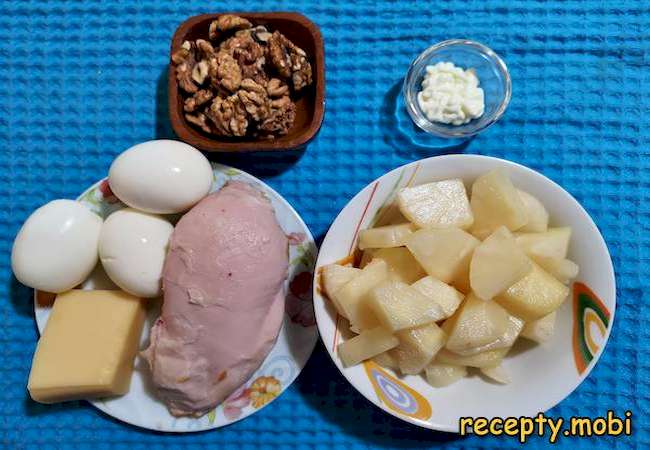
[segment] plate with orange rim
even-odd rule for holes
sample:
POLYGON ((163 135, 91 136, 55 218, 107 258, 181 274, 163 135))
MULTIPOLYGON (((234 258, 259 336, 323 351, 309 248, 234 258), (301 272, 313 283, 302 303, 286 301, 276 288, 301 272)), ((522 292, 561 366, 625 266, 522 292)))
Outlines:
POLYGON ((606 244, 596 225, 581 205, 559 185, 532 169, 501 159, 477 155, 446 155, 420 160, 395 169, 367 185, 342 210, 331 226, 321 246, 316 266, 317 282, 320 269, 327 264, 358 261, 359 257, 356 247, 359 230, 388 223, 397 210, 393 202, 399 188, 450 178, 461 178, 467 186, 480 175, 492 169, 503 168, 508 172, 515 186, 532 194, 544 204, 550 214, 551 226, 570 226, 573 231, 568 257, 579 265, 580 273, 571 286, 571 293, 559 309, 553 339, 543 344, 535 345, 519 340, 502 363, 513 380, 507 385, 491 384, 478 376, 468 376, 445 388, 433 388, 420 376, 402 376, 369 360, 356 366, 345 368, 337 352, 338 345, 352 336, 345 319, 339 316, 318 285, 314 282, 314 306, 320 335, 333 361, 347 380, 371 402, 388 413, 421 427, 448 432, 457 432, 460 417, 489 417, 529 416, 548 410, 566 398, 590 373, 604 349, 612 328, 616 304, 616 294, 614 270, 606 244))
MULTIPOLYGON (((214 410, 199 418, 175 417, 170 414, 164 404, 158 400, 151 385, 147 366, 141 358, 137 358, 129 392, 123 396, 107 399, 91 400, 91 404, 105 413, 121 421, 147 429, 170 432, 193 432, 218 428, 243 419, 269 405, 290 386, 304 367, 318 340, 313 308, 311 284, 317 251, 317 247, 309 230, 298 214, 282 196, 260 180, 242 171, 212 162, 213 174, 212 193, 231 180, 244 181, 261 190, 273 204, 278 222, 289 238, 289 273, 285 284, 286 300, 286 315, 276 343, 262 364, 249 380, 214 410)), ((88 189, 76 199, 104 219, 111 213, 125 207, 112 193, 105 178, 88 189)), ((42 333, 48 320, 54 295, 36 291, 34 297, 34 310, 38 331, 42 333)), ((99 265, 82 285, 82 289, 117 289, 99 265)), ((148 307, 148 315, 141 338, 140 349, 146 348, 150 328, 160 312, 160 301, 153 300, 148 307)))

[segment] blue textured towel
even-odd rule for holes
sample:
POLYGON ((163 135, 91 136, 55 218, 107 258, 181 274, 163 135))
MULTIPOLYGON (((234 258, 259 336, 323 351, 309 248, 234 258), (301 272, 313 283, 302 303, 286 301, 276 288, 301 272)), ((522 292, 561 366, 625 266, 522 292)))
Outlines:
POLYGON ((642 293, 649 288, 650 244, 649 124, 650 106, 650 9, 640 1, 508 1, 460 0, 424 2, 324 0, 310 1, 176 2, 0 1, 0 320, 0 448, 143 449, 210 447, 225 449, 249 449, 267 446, 291 449, 393 447, 433 447, 446 440, 450 448, 517 448, 515 439, 462 438, 418 429, 392 418, 372 406, 346 383, 320 345, 299 379, 276 403, 242 422, 217 431, 183 435, 154 434, 116 422, 85 403, 45 406, 30 401, 25 388, 36 337, 30 291, 16 282, 10 272, 9 255, 14 234, 31 211, 51 198, 74 197, 105 174, 114 156, 134 144, 148 139, 173 136, 166 115, 166 66, 171 35, 184 18, 198 13, 234 10, 298 10, 320 25, 326 44, 327 86, 326 118, 318 137, 301 156, 214 157, 264 178, 293 204, 317 237, 322 236, 339 210, 362 186, 393 167, 437 152, 418 148, 396 132, 393 116, 398 85, 411 60, 431 43, 462 36, 484 42, 505 57, 513 79, 513 99, 503 120, 470 143, 463 151, 503 157, 533 167, 561 184, 585 206, 604 234, 617 270, 618 305, 613 332, 605 353, 587 380, 551 413, 556 416, 601 415, 611 408, 621 415, 628 408, 634 412, 634 436, 621 438, 565 439, 560 443, 576 448, 650 448, 649 420, 650 370, 647 355, 650 348, 649 308, 642 293))

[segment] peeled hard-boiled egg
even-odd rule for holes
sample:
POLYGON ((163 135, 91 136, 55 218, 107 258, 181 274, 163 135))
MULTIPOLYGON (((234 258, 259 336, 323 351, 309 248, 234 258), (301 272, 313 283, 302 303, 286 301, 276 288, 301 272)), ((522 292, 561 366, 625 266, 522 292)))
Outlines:
POLYGON ((103 266, 110 279, 122 289, 136 296, 146 298, 157 297, 161 295, 161 274, 169 240, 173 227, 167 220, 159 216, 127 208, 112 213, 105 221, 99 240, 99 255, 103 266))
POLYGON ((133 208, 152 213, 168 214, 186 211, 208 194, 214 178, 210 163, 202 153, 188 144, 171 140, 153 140, 136 145, 119 155, 113 162, 109 171, 109 184, 114 194, 123 202, 133 208))
POLYGON ((17 234, 12 251, 12 268, 17 280, 30 287, 47 292, 60 293, 73 288, 85 280, 97 263, 99 237, 102 226, 102 219, 78 202, 70 200, 54 200, 39 208, 31 214, 17 234))

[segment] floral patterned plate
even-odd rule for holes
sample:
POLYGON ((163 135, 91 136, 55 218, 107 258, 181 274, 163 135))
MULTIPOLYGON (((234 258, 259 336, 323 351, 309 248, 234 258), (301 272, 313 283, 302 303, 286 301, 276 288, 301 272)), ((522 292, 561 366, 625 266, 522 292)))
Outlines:
MULTIPOLYGON (((177 418, 170 415, 167 409, 157 398, 149 380, 148 368, 142 358, 137 358, 129 394, 120 397, 91 401, 93 405, 110 416, 130 424, 153 430, 173 432, 192 432, 218 428, 249 416, 270 403, 292 383, 305 365, 315 346, 318 336, 313 310, 311 285, 317 249, 313 238, 304 222, 286 200, 264 183, 250 175, 236 169, 212 163, 214 176, 212 191, 216 191, 231 179, 248 182, 263 191, 272 202, 280 225, 290 238, 290 263, 288 279, 285 286, 287 294, 285 319, 276 344, 258 370, 245 384, 214 410, 201 418, 177 418)), ((111 213, 125 207, 111 192, 106 180, 101 180, 84 193, 77 199, 90 209, 105 218, 111 213)), ((46 296, 36 291, 34 305, 36 321, 40 333, 44 330, 50 311, 46 296)), ((108 289, 115 288, 99 265, 84 284, 82 288, 108 289)), ((150 328, 160 311, 160 304, 152 301, 142 335, 140 348, 146 348, 150 328)))

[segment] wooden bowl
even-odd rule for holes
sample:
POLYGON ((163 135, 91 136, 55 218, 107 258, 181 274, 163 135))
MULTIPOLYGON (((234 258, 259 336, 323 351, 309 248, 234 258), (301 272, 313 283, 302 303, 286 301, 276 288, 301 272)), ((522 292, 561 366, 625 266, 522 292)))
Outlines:
MULTIPOLYGON (((250 137, 233 138, 207 135, 189 123, 185 118, 183 108, 183 99, 175 77, 174 68, 170 63, 168 78, 169 110, 172 127, 180 139, 198 148, 208 151, 222 152, 273 151, 291 150, 304 146, 316 135, 321 126, 324 114, 325 77, 323 40, 318 27, 303 15, 289 12, 261 13, 235 13, 230 13, 246 18, 255 25, 265 25, 271 32, 278 30, 307 53, 313 72, 313 84, 302 91, 297 98, 293 98, 296 104, 296 119, 288 134, 271 139, 258 139, 250 137)), ((171 54, 179 49, 185 40, 207 39, 209 24, 220 15, 225 13, 200 15, 189 18, 178 27, 172 39, 171 54)))

